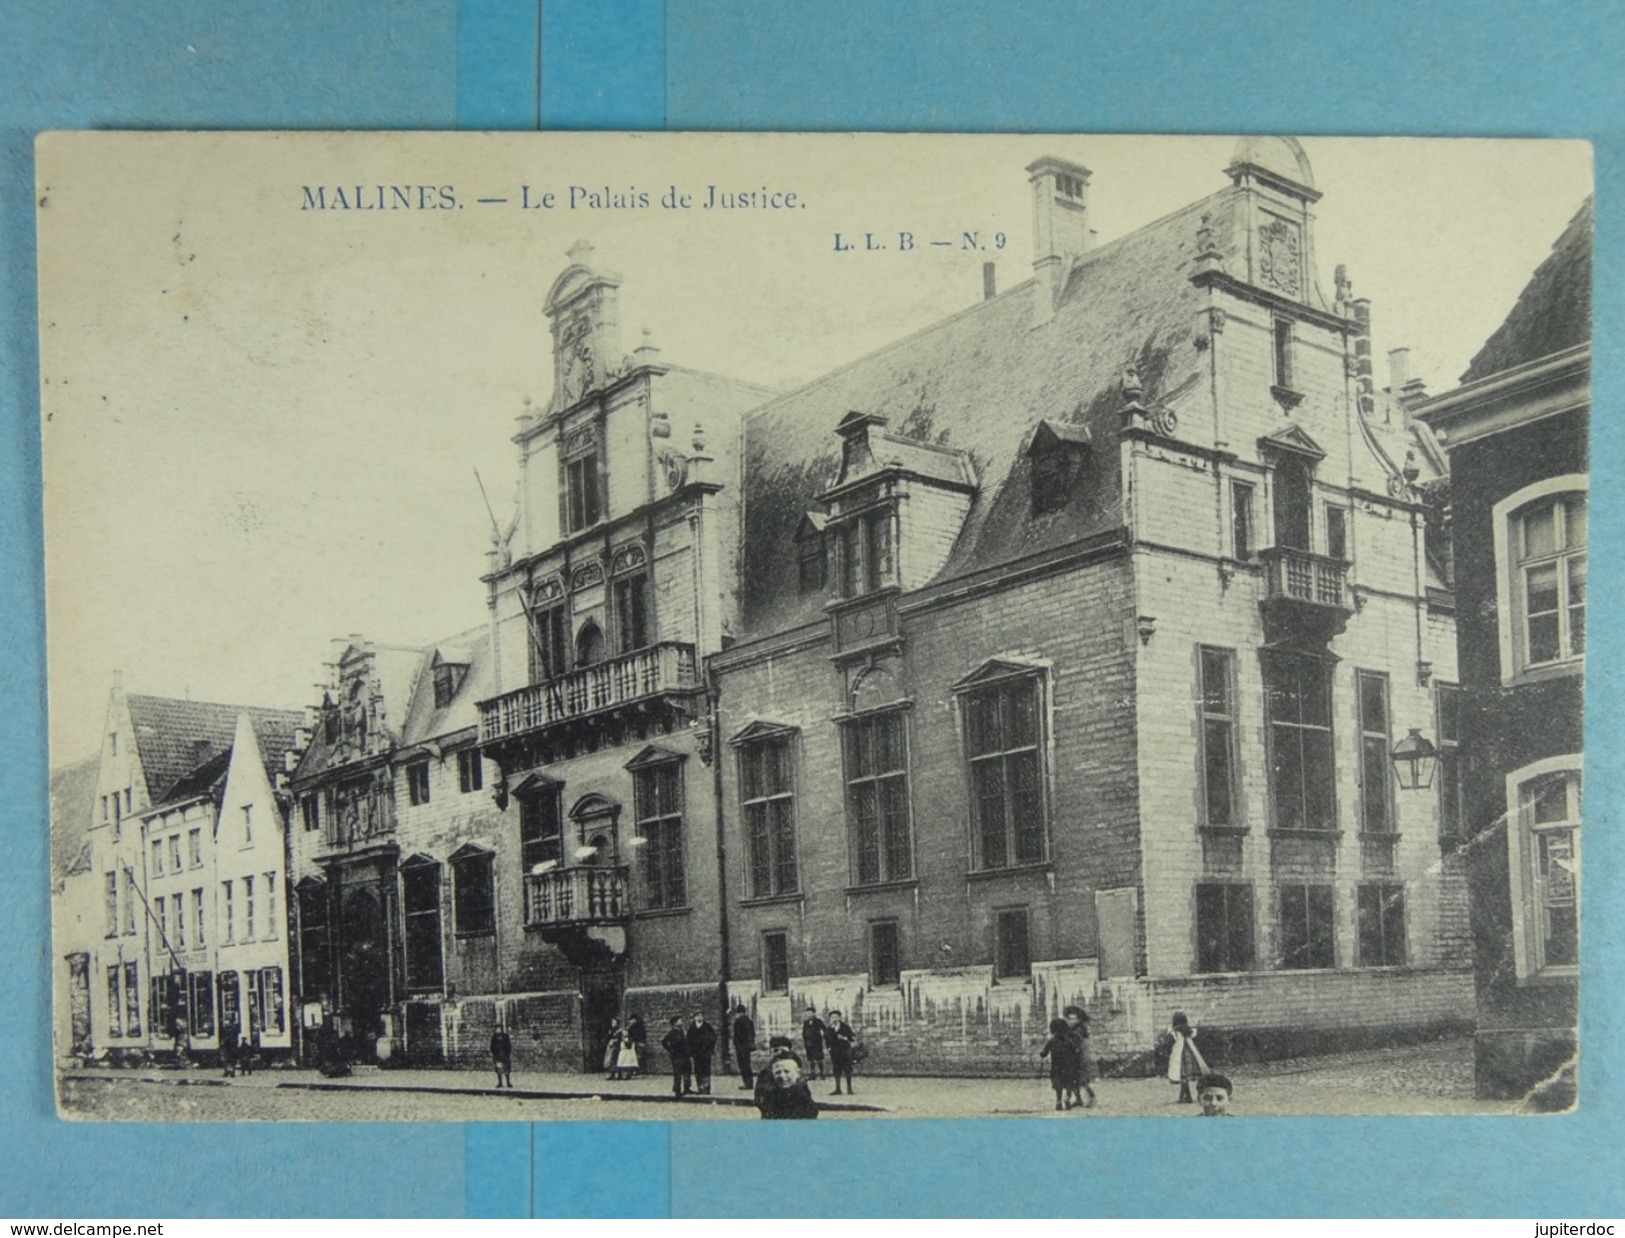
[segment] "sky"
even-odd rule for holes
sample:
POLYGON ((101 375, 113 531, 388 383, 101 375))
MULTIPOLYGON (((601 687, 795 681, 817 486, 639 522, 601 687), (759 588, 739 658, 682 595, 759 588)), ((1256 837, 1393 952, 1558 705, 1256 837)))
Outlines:
MULTIPOLYGON (((42 410, 52 766, 95 751, 115 671, 129 691, 291 708, 316 701, 334 638, 426 644, 485 622, 483 573, 491 523, 474 472, 506 525, 517 477, 516 418, 553 391, 545 299, 576 241, 592 243, 594 265, 619 272, 623 350, 650 339, 668 362, 788 389, 963 308, 981 297, 983 261, 994 261, 1001 290, 1031 275, 1031 199, 1024 166, 1052 154, 1092 169, 1088 210, 1102 244, 1223 187, 1235 139, 1088 136, 84 133, 46 136, 39 149, 42 410), (375 201, 379 186, 409 186, 413 210, 333 210, 338 194, 375 201), (796 194, 793 206, 703 209, 711 186, 720 194, 796 194), (689 206, 662 206, 673 188, 689 206)), ((1316 138, 1304 142, 1322 198, 1315 208, 1318 277, 1329 294, 1337 263, 1371 304, 1379 386, 1387 350, 1404 346, 1433 393, 1451 388, 1591 189, 1591 150, 1578 142, 1316 138)))

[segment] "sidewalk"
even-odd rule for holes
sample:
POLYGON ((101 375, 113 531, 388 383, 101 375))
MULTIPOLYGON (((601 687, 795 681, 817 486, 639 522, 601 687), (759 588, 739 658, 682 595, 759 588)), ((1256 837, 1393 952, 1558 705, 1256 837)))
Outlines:
MULTIPOLYGON (((1479 1101, 1472 1096, 1471 1041, 1460 1038, 1427 1045, 1237 1066, 1226 1070, 1236 1087, 1233 1109, 1239 1115, 1326 1115, 1502 1114, 1516 1111, 1516 1103, 1479 1101)), ((348 1092, 421 1093, 557 1101, 632 1101, 670 1106, 673 1120, 704 1116, 706 1108, 751 1105, 751 1092, 739 1087, 737 1076, 715 1076, 711 1095, 674 1098, 663 1074, 610 1083, 598 1075, 515 1071, 513 1090, 490 1087, 491 1074, 479 1071, 362 1068, 346 1079, 325 1079, 313 1070, 268 1069, 230 1080, 207 1068, 130 1070, 83 1068, 64 1072, 66 1077, 139 1081, 184 1086, 348 1092)), ((1096 1108, 1057 1113, 1047 1078, 1038 1078, 1036 1074, 1025 1078, 858 1076, 856 1096, 834 1098, 828 1080, 809 1081, 821 1112, 832 1115, 912 1117, 1047 1116, 1058 1118, 1189 1115, 1196 1107, 1175 1104, 1175 1091, 1163 1078, 1102 1079, 1093 1084, 1099 1100, 1096 1108)))

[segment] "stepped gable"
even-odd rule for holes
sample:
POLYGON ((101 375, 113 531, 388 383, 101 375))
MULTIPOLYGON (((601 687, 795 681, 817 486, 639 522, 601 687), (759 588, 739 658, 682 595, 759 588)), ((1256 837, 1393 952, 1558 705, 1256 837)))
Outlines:
POLYGON ((826 596, 798 594, 794 533, 838 474, 841 445, 834 429, 852 410, 887 418, 887 434, 968 453, 980 487, 953 551, 936 580, 962 576, 1118 526, 1122 519, 1114 442, 1123 406, 1123 373, 1132 363, 1144 388, 1141 402, 1151 408, 1193 391, 1205 358, 1191 344, 1204 294, 1191 283, 1203 215, 1222 259, 1235 259, 1241 236, 1240 191, 1231 186, 1071 261, 1051 320, 1034 325, 1043 282, 1031 279, 765 405, 747 417, 744 470, 745 532, 742 560, 743 635, 755 636, 820 621, 826 596), (1032 515, 1024 448, 1039 421, 1086 427, 1096 447, 1082 478, 1083 498, 1052 514, 1032 515))
POLYGON ((1533 275, 1502 325, 1492 334, 1460 377, 1463 384, 1482 379, 1591 341, 1591 315, 1594 211, 1593 199, 1588 197, 1533 275))
POLYGON ((267 768, 276 769, 294 742, 294 732, 303 722, 302 712, 130 694, 126 700, 150 803, 161 804, 175 799, 172 789, 186 781, 190 786, 192 777, 232 747, 238 717, 246 712, 259 735, 267 768))

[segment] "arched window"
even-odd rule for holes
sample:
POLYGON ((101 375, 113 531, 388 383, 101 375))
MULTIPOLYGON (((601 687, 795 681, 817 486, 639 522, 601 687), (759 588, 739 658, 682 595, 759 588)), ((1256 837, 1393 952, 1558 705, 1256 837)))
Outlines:
POLYGON ((1520 979, 1546 974, 1571 972, 1579 963, 1580 881, 1582 807, 1580 755, 1554 757, 1522 768, 1507 777, 1508 838, 1516 970, 1520 979))
POLYGON ((1501 624, 1502 677, 1505 682, 1575 669, 1584 655, 1587 563, 1587 478, 1582 474, 1548 479, 1523 489, 1496 504, 1494 514, 1501 624))
POLYGON ((596 621, 590 620, 581 627, 576 640, 576 667, 585 667, 594 665, 604 660, 606 650, 604 634, 596 621))

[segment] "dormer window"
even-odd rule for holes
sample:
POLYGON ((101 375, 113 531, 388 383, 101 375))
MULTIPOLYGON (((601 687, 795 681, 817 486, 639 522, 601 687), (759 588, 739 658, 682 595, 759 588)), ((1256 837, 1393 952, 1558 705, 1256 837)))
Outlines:
POLYGON ((434 667, 433 676, 435 709, 445 708, 451 703, 467 672, 467 667, 446 662, 442 662, 434 667))
POLYGON ((841 573, 843 597, 857 597, 876 591, 892 582, 895 574, 891 508, 887 507, 862 514, 840 526, 841 573))
POLYGON ((812 513, 806 513, 803 517, 795 537, 798 567, 798 592, 803 595, 822 591, 827 586, 827 555, 825 533, 825 517, 812 513))
POLYGON ((1026 453, 1031 465, 1032 514, 1038 516, 1066 507, 1074 493, 1087 458, 1090 436, 1085 428, 1047 421, 1039 422, 1026 453))

